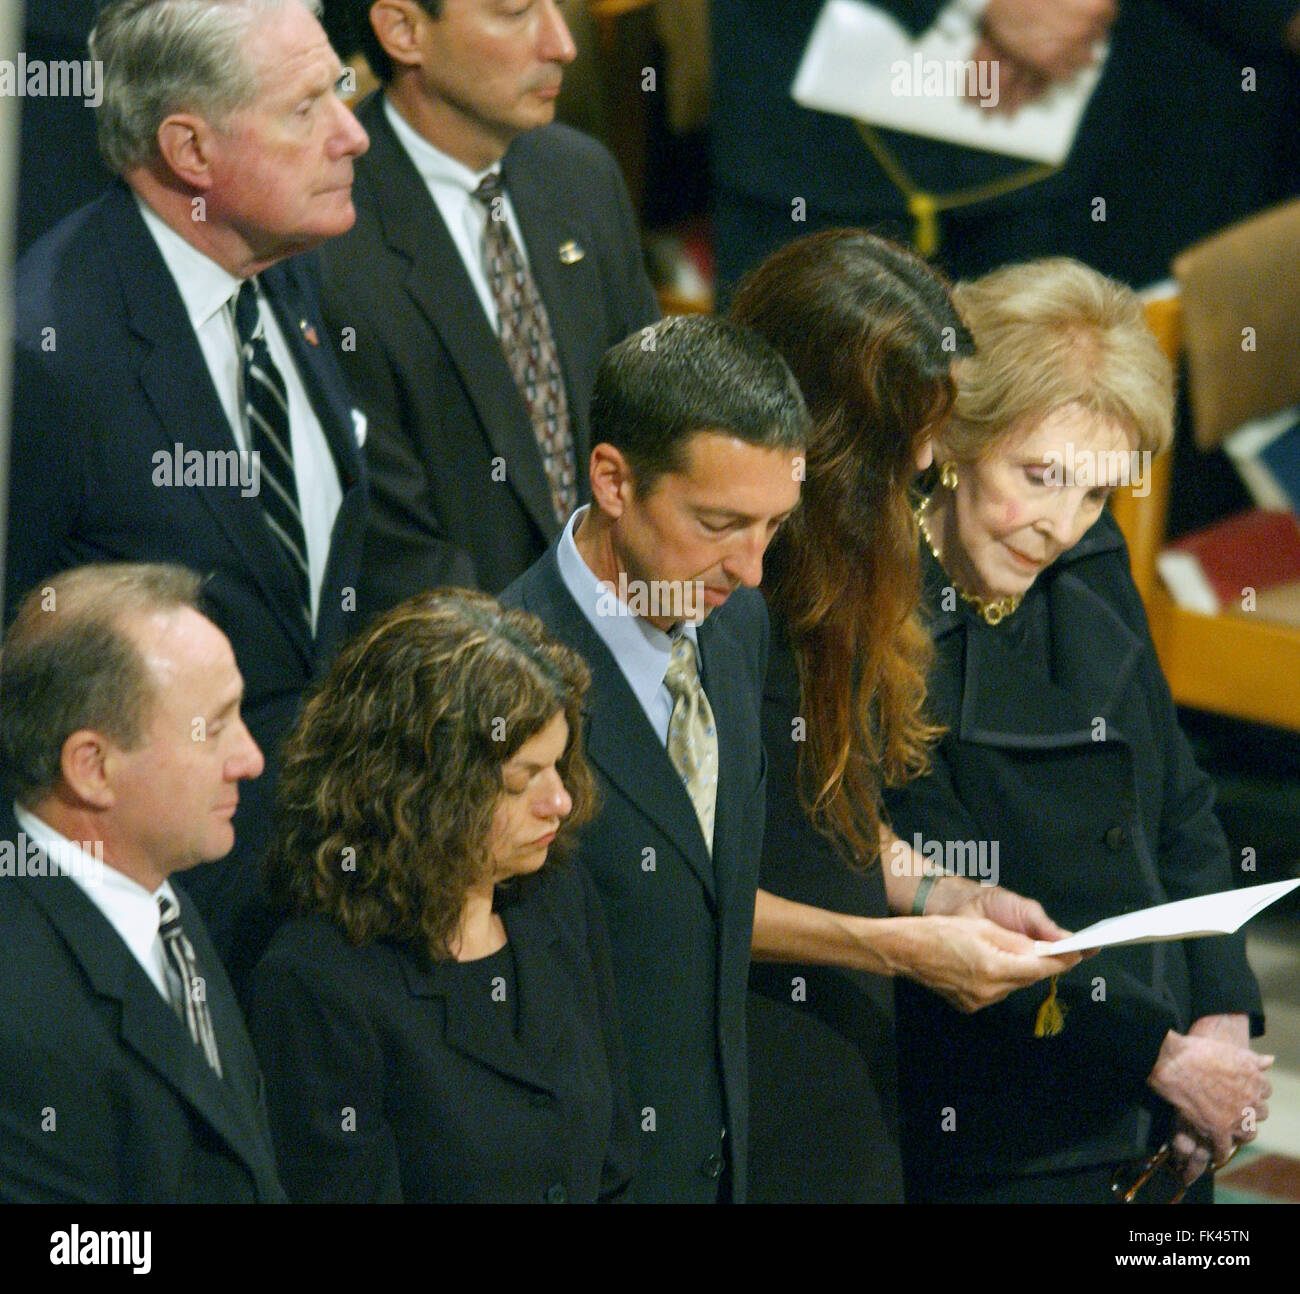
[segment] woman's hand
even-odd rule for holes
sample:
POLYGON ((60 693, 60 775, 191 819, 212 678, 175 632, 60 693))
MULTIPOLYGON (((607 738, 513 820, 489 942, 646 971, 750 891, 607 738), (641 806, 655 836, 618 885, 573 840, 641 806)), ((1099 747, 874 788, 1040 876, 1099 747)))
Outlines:
MULTIPOLYGON (((1268 1115, 1266 1100, 1273 1090, 1264 1073, 1273 1063, 1275 1057, 1259 1055, 1232 1042, 1191 1032, 1186 1036, 1170 1031, 1166 1036, 1147 1084, 1178 1111, 1188 1128, 1211 1146, 1214 1159, 1223 1160, 1236 1144, 1244 1144, 1255 1138, 1257 1127, 1268 1115)), ((1185 1138, 1180 1143, 1186 1150, 1185 1138)))
POLYGON ((1079 961, 1077 953, 1054 957, 1035 954, 1033 938, 978 915, 929 915, 917 918, 901 917, 890 919, 889 961, 892 972, 906 976, 940 994, 950 1005, 969 1013, 998 1002, 1014 991, 1069 969, 1079 961))
POLYGON ((1014 931, 1036 940, 1053 941, 1068 937, 1069 932, 1052 921, 1038 902, 999 886, 986 886, 955 878, 946 878, 935 885, 926 913, 983 917, 1006 929, 1014 931))

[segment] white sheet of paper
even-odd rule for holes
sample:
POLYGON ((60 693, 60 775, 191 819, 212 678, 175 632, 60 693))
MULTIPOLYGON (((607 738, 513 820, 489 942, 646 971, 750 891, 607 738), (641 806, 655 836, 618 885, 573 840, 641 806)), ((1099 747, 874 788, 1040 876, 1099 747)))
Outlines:
MULTIPOLYGON (((1067 82, 1059 83, 1010 117, 963 100, 960 93, 924 93, 941 63, 945 89, 966 84, 965 77, 948 71, 947 64, 969 61, 978 38, 972 21, 948 13, 916 40, 886 12, 859 0, 828 0, 817 19, 790 93, 800 105, 909 133, 940 139, 978 149, 1059 165, 1069 153, 1084 111, 1101 73, 1107 49, 1099 45, 1097 61, 1067 82)), ((986 72, 985 87, 993 88, 986 72)))
POLYGON ((1253 917, 1300 885, 1300 878, 1236 889, 1160 905, 1100 921, 1058 942, 1035 941, 1035 950, 1040 954, 1054 954, 1100 948, 1233 933, 1253 917))

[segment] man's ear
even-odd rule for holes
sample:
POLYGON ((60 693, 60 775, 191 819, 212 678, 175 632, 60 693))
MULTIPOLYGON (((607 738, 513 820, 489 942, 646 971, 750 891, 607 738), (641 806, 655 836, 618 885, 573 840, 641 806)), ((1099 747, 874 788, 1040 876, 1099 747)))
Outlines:
POLYGON ((117 800, 112 785, 112 776, 117 748, 109 739, 95 730, 81 729, 69 734, 62 746, 60 764, 63 781, 70 792, 78 799, 98 809, 110 808, 117 800))
POLYGON ((371 26, 379 43, 394 64, 403 67, 419 66, 423 60, 420 40, 422 23, 435 20, 414 0, 377 0, 370 8, 369 15, 371 26))
POLYGON ((167 117, 159 127, 157 138, 159 153, 163 163, 172 173, 189 186, 202 190, 210 188, 213 183, 212 169, 216 148, 215 132, 206 120, 196 114, 176 113, 167 117))
POLYGON ((602 441, 593 447, 589 463, 589 472, 593 501, 598 510, 613 519, 618 518, 635 496, 635 485, 630 465, 620 450, 602 441))

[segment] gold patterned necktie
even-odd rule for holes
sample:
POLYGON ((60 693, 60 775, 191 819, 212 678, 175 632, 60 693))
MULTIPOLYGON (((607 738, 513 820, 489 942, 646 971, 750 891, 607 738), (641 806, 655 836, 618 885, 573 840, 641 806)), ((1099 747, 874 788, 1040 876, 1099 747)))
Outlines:
POLYGON ((716 728, 711 707, 700 681, 694 640, 682 632, 674 640, 664 682, 674 702, 669 724, 667 752, 681 778, 695 809, 708 850, 712 854, 719 760, 716 728))
POLYGON ((498 312, 500 339, 509 367, 526 406, 542 458, 557 521, 564 525, 577 503, 575 453, 563 376, 549 317, 534 280, 507 223, 501 177, 492 173, 484 178, 472 196, 488 211, 482 246, 484 267, 498 312))

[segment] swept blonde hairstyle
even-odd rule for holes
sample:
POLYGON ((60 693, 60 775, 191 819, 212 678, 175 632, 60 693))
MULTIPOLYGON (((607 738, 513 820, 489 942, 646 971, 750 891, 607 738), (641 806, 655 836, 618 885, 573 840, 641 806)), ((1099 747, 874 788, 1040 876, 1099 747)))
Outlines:
POLYGON ((1132 290, 1069 258, 1050 258, 1002 268, 954 288, 954 301, 975 341, 975 353, 960 363, 954 412, 942 435, 946 456, 971 463, 984 456, 1007 434, 1071 404, 1124 428, 1135 438, 1137 450, 1158 454, 1168 448, 1173 437, 1174 380, 1171 366, 1145 321, 1140 300, 1132 290))

